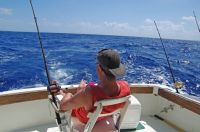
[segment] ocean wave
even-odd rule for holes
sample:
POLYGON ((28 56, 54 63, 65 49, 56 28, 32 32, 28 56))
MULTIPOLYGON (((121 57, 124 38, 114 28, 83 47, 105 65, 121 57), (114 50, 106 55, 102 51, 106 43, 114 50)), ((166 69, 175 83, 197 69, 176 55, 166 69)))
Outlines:
MULTIPOLYGON (((103 48, 113 48, 119 51, 122 62, 126 66, 127 74, 121 79, 124 79, 131 83, 153 83, 166 84, 172 87, 173 83, 169 69, 163 49, 159 39, 153 38, 126 37, 112 36, 68 34, 60 34, 42 33, 44 47, 46 55, 47 63, 52 79, 57 80, 62 84, 71 84, 78 83, 82 79, 89 81, 98 81, 96 73, 96 53, 103 48)), ((0 73, 0 83, 1 91, 30 87, 47 86, 47 80, 40 48, 37 40, 36 33, 5 32, 0 32, 0 73)), ((163 39, 164 44, 165 44, 171 66, 176 80, 181 80, 185 84, 183 91, 196 96, 200 96, 200 70, 200 59, 199 61, 200 42, 196 41, 175 40, 163 39)))

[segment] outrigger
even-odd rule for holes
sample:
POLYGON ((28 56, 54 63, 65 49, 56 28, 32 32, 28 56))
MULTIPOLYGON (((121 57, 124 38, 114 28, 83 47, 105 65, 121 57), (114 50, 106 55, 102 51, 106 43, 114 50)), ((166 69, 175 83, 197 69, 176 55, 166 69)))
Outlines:
POLYGON ((195 14, 195 11, 193 11, 193 13, 197 27, 197 28, 200 33, 200 29, 197 18, 195 14))

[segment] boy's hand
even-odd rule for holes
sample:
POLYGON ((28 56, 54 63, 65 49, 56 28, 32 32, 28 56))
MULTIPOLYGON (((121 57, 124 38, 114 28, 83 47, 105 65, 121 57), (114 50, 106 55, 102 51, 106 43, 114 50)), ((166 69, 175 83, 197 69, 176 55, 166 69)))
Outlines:
POLYGON ((79 83, 79 88, 77 88, 77 92, 79 92, 85 90, 85 89, 87 85, 86 81, 85 80, 81 80, 80 85, 79 83))

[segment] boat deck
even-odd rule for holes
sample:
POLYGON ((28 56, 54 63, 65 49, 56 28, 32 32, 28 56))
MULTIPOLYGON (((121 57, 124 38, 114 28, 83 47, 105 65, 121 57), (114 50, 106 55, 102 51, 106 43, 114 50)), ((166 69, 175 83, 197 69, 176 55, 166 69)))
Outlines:
MULTIPOLYGON (((137 128, 137 130, 121 130, 121 132, 177 132, 177 130, 165 123, 165 122, 158 119, 152 116, 149 116, 141 118, 141 120, 137 128)), ((55 123, 50 123, 45 125, 39 126, 38 126, 22 130, 18 130, 14 132, 45 132, 50 128, 54 128, 55 132, 57 130, 56 125, 55 123)))

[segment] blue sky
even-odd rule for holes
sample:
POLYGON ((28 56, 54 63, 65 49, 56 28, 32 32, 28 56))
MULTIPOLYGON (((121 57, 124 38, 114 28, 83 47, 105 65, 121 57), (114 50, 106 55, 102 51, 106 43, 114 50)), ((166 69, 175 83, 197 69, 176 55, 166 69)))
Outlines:
MULTIPOLYGON (((74 33, 97 34, 117 35, 130 36, 158 37, 153 21, 156 20, 162 36, 164 38, 183 39, 196 40, 200 40, 200 34, 197 29, 194 19, 192 11, 195 10, 198 20, 200 20, 200 0, 32 0, 38 20, 39 27, 41 32, 55 32, 74 33)), ((29 0, 0 0, 0 30, 7 31, 36 31, 30 6, 29 0)))

